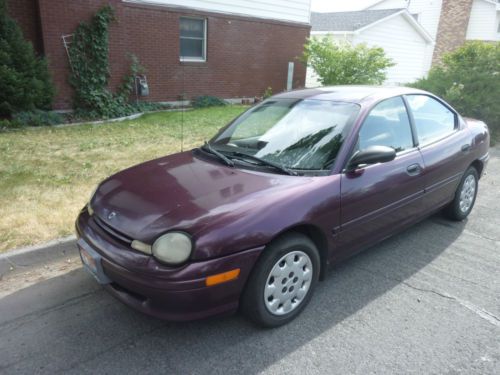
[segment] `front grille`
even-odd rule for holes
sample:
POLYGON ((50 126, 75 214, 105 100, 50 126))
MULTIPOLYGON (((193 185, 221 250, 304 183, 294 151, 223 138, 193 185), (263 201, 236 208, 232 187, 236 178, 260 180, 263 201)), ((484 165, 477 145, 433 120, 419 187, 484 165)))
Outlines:
POLYGON ((110 236, 120 241, 129 245, 132 243, 132 239, 120 233, 111 227, 102 220, 96 215, 94 214, 92 217, 97 225, 110 236))

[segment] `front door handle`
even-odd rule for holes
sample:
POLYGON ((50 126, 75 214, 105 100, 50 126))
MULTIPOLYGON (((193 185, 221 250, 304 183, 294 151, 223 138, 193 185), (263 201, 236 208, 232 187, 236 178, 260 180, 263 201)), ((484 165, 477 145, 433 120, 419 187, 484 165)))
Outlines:
POLYGON ((468 152, 470 150, 471 146, 470 144, 464 144, 463 146, 462 144, 461 151, 464 152, 468 152))
POLYGON ((415 164, 410 165, 407 167, 407 171, 408 175, 413 176, 420 174, 421 170, 421 166, 417 163, 415 164))

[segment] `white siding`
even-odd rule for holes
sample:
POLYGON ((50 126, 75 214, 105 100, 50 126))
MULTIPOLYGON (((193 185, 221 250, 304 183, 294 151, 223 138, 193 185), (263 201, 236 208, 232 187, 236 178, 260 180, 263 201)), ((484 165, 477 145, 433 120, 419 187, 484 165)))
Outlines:
POLYGON ((403 15, 399 15, 365 30, 354 38, 354 43, 366 43, 370 46, 377 46, 382 47, 385 51, 387 56, 393 59, 396 65, 388 69, 386 84, 405 84, 413 81, 426 75, 429 67, 429 62, 428 60, 429 52, 432 48, 432 44, 425 41, 420 33, 405 19, 403 15))
POLYGON ((497 8, 496 28, 496 40, 499 41, 500 41, 500 3, 497 8))
POLYGON ((497 35, 497 26, 498 28, 496 5, 492 2, 481 0, 474 0, 472 8, 468 27, 466 37, 467 40, 485 40, 489 41, 498 40, 497 35))
POLYGON ((209 0, 122 0, 128 2, 185 7, 213 12, 224 13, 262 18, 304 23, 310 23, 310 0, 209 0))
MULTIPOLYGON (((418 21, 431 36, 435 41, 437 33, 441 12, 442 0, 411 0, 408 9, 409 13, 418 15, 418 21)), ((384 9, 407 8, 408 4, 408 0, 386 0, 372 6, 368 9, 384 9)))
POLYGON ((405 0, 386 0, 374 4, 368 7, 367 9, 389 9, 406 8, 409 1, 405 0))

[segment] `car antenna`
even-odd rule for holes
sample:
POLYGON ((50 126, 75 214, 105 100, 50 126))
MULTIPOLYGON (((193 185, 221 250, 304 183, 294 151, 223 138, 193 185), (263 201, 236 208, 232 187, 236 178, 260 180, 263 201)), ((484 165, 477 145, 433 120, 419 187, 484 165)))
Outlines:
POLYGON ((183 152, 183 147, 184 129, 184 113, 185 107, 184 109, 185 99, 185 91, 184 72, 184 62, 181 62, 182 68, 182 89, 181 108, 181 152, 183 152))

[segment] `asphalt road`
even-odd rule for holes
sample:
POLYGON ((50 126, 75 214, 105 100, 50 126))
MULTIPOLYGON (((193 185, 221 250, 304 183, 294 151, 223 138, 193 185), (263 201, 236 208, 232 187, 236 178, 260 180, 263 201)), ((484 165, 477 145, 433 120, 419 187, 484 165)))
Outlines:
POLYGON ((500 151, 492 150, 493 157, 488 168, 488 174, 480 183, 479 195, 475 208, 468 221, 461 223, 450 222, 437 215, 332 269, 325 282, 320 284, 310 305, 298 319, 285 327, 273 330, 260 330, 239 315, 185 324, 166 323, 134 312, 109 296, 86 274, 79 268, 13 292, 0 300, 0 373, 103 373, 200 374, 223 373, 349 374, 428 373, 500 374, 500 151))

